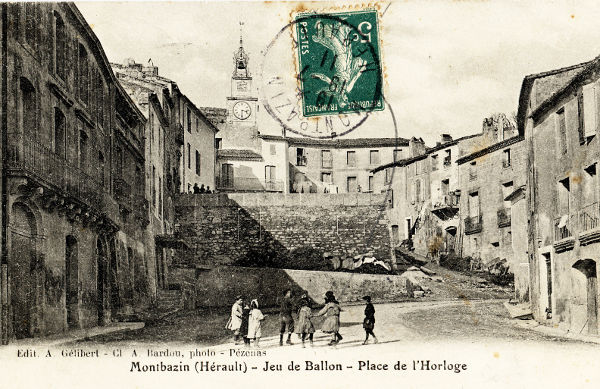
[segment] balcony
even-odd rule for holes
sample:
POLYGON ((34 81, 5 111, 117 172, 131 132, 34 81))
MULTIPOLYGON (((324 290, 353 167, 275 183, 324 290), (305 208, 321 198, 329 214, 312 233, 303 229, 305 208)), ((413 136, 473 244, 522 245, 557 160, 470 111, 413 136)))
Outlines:
POLYGON ((446 220, 455 216, 459 209, 458 204, 458 196, 454 193, 450 193, 442 196, 433 202, 432 213, 441 219, 446 220))
POLYGON ((478 233, 482 231, 482 217, 483 216, 479 215, 477 216, 469 217, 465 218, 465 234, 471 234, 478 233))
POLYGON ((579 213, 579 240, 581 245, 583 246, 600 241, 600 210, 599 203, 592 203, 582 208, 579 213))
POLYGON ((444 168, 447 168, 451 166, 451 157, 448 156, 444 158, 443 163, 444 168))
POLYGON ((573 237, 573 234, 577 226, 577 219, 576 215, 564 215, 554 220, 554 247, 557 252, 561 252, 572 249, 575 241, 573 237))
POLYGON ((477 171, 474 170, 469 172, 469 181, 473 181, 477 180, 477 171))
POLYGON ((498 226, 499 228, 508 227, 511 225, 511 212, 510 208, 502 208, 497 211, 497 216, 498 226))
POLYGON ((580 231, 586 231, 598 228, 600 225, 600 220, 599 203, 593 203, 583 208, 579 213, 579 223, 580 231))
POLYGON ((18 145, 11 145, 7 161, 8 166, 7 175, 15 177, 23 176, 33 179, 39 185, 47 189, 48 193, 54 195, 47 198, 47 207, 63 207, 71 217, 82 219, 87 216, 90 221, 99 219, 86 210, 86 206, 94 210, 96 214, 105 214, 110 218, 112 223, 116 222, 115 204, 106 191, 98 177, 102 177, 102 170, 90 166, 91 175, 83 171, 78 167, 71 164, 63 157, 55 153, 44 145, 24 136, 22 152, 18 145))

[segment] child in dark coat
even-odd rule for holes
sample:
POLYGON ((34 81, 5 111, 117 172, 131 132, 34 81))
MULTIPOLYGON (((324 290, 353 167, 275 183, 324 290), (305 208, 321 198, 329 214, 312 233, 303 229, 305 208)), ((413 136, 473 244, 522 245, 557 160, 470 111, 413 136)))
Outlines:
POLYGON ((371 296, 364 296, 363 298, 366 302, 365 310, 364 311, 365 317, 363 321, 363 327, 366 333, 366 338, 362 345, 366 345, 368 343, 369 335, 370 335, 374 338, 374 342, 378 344, 378 340, 373 331, 375 323, 375 309, 371 301, 371 296))
POLYGON ((250 312, 250 308, 247 302, 244 305, 242 312, 241 325, 240 329, 240 333, 243 337, 245 346, 248 347, 250 346, 250 340, 247 335, 248 331, 249 316, 250 312))

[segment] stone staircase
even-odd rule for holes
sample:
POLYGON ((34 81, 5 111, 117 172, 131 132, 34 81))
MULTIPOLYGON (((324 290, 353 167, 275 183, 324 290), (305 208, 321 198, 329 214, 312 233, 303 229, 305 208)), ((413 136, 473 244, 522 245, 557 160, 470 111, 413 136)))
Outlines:
POLYGON ((160 289, 157 294, 156 309, 158 315, 163 316, 167 315, 183 308, 183 304, 182 291, 179 289, 167 289, 169 290, 160 289))

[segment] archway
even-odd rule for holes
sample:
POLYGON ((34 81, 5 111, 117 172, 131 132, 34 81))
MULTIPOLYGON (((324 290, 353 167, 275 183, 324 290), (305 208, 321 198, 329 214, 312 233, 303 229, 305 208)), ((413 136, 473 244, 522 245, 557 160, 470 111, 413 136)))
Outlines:
POLYGON ((66 236, 65 249, 65 299, 67 315, 67 324, 69 328, 77 328, 79 325, 79 313, 78 309, 79 301, 79 295, 78 258, 78 241, 73 235, 66 236))
POLYGON ((598 291, 597 276, 596 261, 589 259, 584 259, 582 260, 578 260, 573 266, 573 268, 578 270, 585 275, 586 279, 587 309, 587 326, 589 334, 598 334, 598 291))
POLYGON ((12 330, 14 337, 21 339, 33 336, 33 314, 35 307, 37 286, 36 281, 35 247, 36 225, 34 215, 28 207, 21 203, 17 203, 13 206, 11 218, 11 241, 9 266, 11 298, 12 330))

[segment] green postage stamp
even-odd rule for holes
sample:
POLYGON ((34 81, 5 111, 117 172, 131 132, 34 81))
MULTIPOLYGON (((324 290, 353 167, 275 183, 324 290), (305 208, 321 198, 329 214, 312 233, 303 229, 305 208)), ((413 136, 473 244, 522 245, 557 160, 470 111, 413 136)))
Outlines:
POLYGON ((307 117, 383 110, 383 82, 379 39, 378 12, 375 8, 359 11, 321 14, 317 13, 303 13, 296 16, 295 20, 298 49, 298 77, 302 99, 303 116, 307 117))

